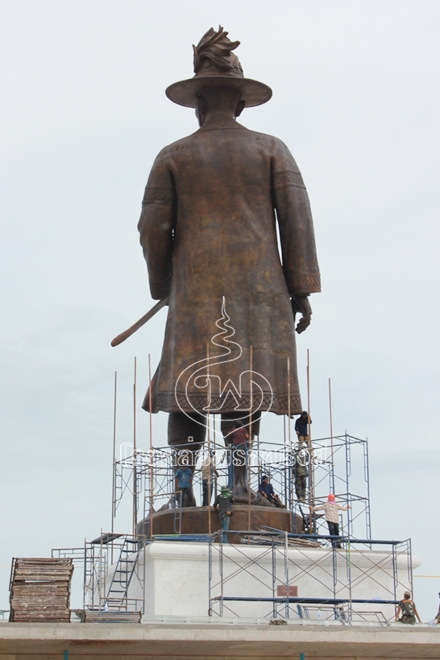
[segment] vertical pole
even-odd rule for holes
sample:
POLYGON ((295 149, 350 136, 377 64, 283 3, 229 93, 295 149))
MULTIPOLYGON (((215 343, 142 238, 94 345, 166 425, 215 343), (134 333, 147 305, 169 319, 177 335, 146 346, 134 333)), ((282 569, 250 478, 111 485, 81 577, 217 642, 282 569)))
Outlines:
POLYGON ((152 386, 151 363, 151 357, 149 353, 148 356, 149 382, 149 441, 150 447, 150 498, 149 521, 149 533, 150 539, 153 539, 153 525, 154 503, 154 467, 153 444, 153 435, 152 412, 152 386))
MULTIPOLYGON (((85 538, 84 543, 84 560, 83 583, 83 610, 87 609, 86 608, 86 592, 88 581, 87 579, 88 575, 87 569, 90 556, 89 555, 87 549, 87 542, 85 538)), ((93 585, 91 583, 90 585, 93 590, 93 585)), ((93 591, 92 592, 92 599, 93 597, 93 591)))
MULTIPOLYGON (((283 418, 284 428, 284 442, 283 469, 282 473, 284 482, 283 484, 284 496, 284 501, 287 509, 290 513, 292 509, 291 502, 291 485, 292 487, 291 478, 292 469, 291 466, 291 451, 287 444, 287 437, 286 433, 285 422, 286 417, 284 414, 283 418)), ((289 531, 293 531, 292 529, 289 531)))
POLYGON ((223 562, 223 549, 225 544, 221 541, 218 545, 219 551, 219 560, 220 582, 221 586, 220 609, 220 616, 223 616, 223 605, 224 589, 224 585, 223 562))
POLYGON ((212 538, 210 534, 208 542, 208 600, 209 604, 208 609, 208 616, 212 618, 212 602, 211 598, 212 588, 212 538))
MULTIPOLYGON (((249 427, 249 436, 248 449, 246 453, 247 484, 248 494, 248 531, 251 531, 251 478, 250 459, 252 451, 252 443, 253 439, 252 430, 252 422, 253 400, 253 385, 252 381, 253 363, 253 347, 251 344, 250 349, 250 404, 249 427)), ((250 535, 248 538, 248 544, 250 544, 250 535)))
MULTIPOLYGON (((112 503, 111 526, 111 533, 114 534, 114 521, 116 513, 116 421, 117 399, 117 373, 115 370, 114 387, 114 400, 113 423, 113 459, 112 468, 113 472, 112 477, 112 503)), ((111 562, 113 565, 113 546, 112 544, 111 558, 111 562)))
POLYGON ((413 572, 412 561, 412 545, 411 538, 407 540, 407 548, 408 566, 407 564, 408 570, 408 578, 410 587, 410 591, 413 598, 414 592, 413 572))
MULTIPOLYGON (((366 482, 367 488, 367 493, 366 516, 366 527, 367 533, 366 538, 371 540, 371 524, 370 501, 370 493, 369 470, 369 466, 368 443, 368 439, 367 437, 363 445, 364 449, 364 478, 366 482)), ((372 547, 370 543, 370 550, 372 547)))
MULTIPOLYGON (((351 463, 351 440, 346 431, 345 432, 344 440, 345 442, 346 468, 346 505, 349 506, 350 490, 351 463)), ((347 514, 347 535, 350 536, 352 535, 352 513, 351 509, 348 509, 347 514)))
POLYGON ((143 546, 143 563, 142 584, 142 614, 145 614, 145 603, 146 581, 146 544, 144 541, 143 546))
POLYGON ((330 475, 331 479, 331 493, 335 494, 335 485, 334 462, 334 455, 333 434, 332 411, 332 397, 331 384, 331 380, 329 377, 328 381, 329 397, 329 409, 330 429, 331 451, 331 471, 330 475))
POLYGON ((393 542, 392 547, 392 559, 393 581, 393 590, 394 600, 397 600, 398 572, 396 546, 393 542))
POLYGON ((286 477, 287 477, 289 485, 289 503, 285 505, 288 506, 292 512, 291 519, 291 531, 294 532, 293 517, 293 500, 292 477, 292 470, 287 459, 288 452, 291 452, 292 447, 291 446, 291 388, 290 365, 290 357, 287 357, 287 391, 288 395, 287 408, 288 412, 287 419, 287 438, 285 433, 285 444, 287 467, 286 465, 287 473, 286 477))
POLYGON ((352 605, 352 579, 351 558, 351 554, 350 537, 347 541, 346 550, 347 572, 347 579, 349 590, 349 604, 348 608, 349 612, 349 619, 351 622, 353 610, 352 605))
POLYGON ((136 535, 137 515, 137 449, 136 408, 136 389, 137 367, 136 356, 134 359, 134 370, 133 393, 133 500, 132 523, 132 534, 136 535))
POLYGON ((309 527, 313 534, 315 531, 315 524, 312 525, 313 519, 314 493, 314 485, 313 462, 313 451, 311 435, 311 427, 310 423, 311 415, 311 400, 310 377, 310 350, 307 348, 307 386, 308 408, 308 429, 309 461, 309 500, 310 520, 309 527))
POLYGON ((272 540, 272 551, 271 555, 272 561, 272 612, 273 619, 277 617, 277 602, 275 601, 276 575, 276 553, 274 540, 272 540))
POLYGON ((334 546, 332 542, 332 549, 331 547, 332 555, 332 559, 333 579, 333 598, 336 599, 337 595, 337 554, 335 546, 334 546))
POLYGON ((289 597, 289 584, 288 561, 288 533, 289 532, 285 531, 284 555, 284 566, 285 576, 286 590, 285 613, 285 618, 288 619, 289 617, 290 604, 289 597))
POLYGON ((98 592, 99 606, 99 610, 103 609, 102 605, 105 604, 105 577, 106 573, 105 568, 105 563, 103 559, 103 531, 101 527, 100 540, 100 549, 99 572, 98 592))
MULTIPOLYGON (((209 376, 209 342, 207 345, 207 375, 208 395, 207 418, 208 444, 208 466, 209 470, 208 475, 208 505, 207 509, 208 513, 208 534, 211 534, 211 509, 210 505, 211 499, 211 485, 212 481, 211 466, 211 444, 210 421, 210 414, 211 392, 211 384, 209 376)), ((202 456, 203 458, 203 451, 202 456)))
MULTIPOLYGON (((214 466, 216 469, 217 453, 216 429, 216 415, 213 415, 213 447, 215 462, 214 466)), ((218 488, 218 478, 216 475, 214 478, 214 496, 216 495, 218 488)))

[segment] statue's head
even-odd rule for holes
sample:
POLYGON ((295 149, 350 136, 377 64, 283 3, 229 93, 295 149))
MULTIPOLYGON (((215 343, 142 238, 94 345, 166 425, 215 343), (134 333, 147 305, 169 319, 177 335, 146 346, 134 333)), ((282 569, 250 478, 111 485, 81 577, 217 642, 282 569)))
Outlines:
POLYGON ((215 89, 233 90, 243 103, 243 107, 253 107, 267 102, 272 97, 272 91, 267 85, 244 77, 243 70, 237 56, 232 52, 240 45, 239 41, 231 42, 228 37, 228 33, 220 26, 218 31, 211 29, 203 36, 197 46, 193 46, 195 74, 193 78, 175 83, 166 89, 166 94, 173 102, 187 107, 196 108, 198 95, 210 93, 206 90, 215 89))

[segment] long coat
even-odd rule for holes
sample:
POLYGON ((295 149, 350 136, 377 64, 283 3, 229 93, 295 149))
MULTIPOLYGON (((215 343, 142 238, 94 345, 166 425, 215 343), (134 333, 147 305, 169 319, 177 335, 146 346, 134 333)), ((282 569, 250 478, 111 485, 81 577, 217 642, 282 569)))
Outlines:
MULTIPOLYGON (((321 291, 309 200, 298 167, 286 146, 278 138, 248 130, 233 120, 203 125, 201 129, 163 149, 156 158, 146 187, 139 226, 140 238, 148 268, 151 294, 154 300, 169 296, 169 311, 161 360, 152 383, 152 410, 217 413, 238 410, 269 410, 279 414, 296 413, 302 410, 297 378, 294 320, 290 300, 291 296, 321 291)), ((143 408, 149 409, 148 393, 143 408)))

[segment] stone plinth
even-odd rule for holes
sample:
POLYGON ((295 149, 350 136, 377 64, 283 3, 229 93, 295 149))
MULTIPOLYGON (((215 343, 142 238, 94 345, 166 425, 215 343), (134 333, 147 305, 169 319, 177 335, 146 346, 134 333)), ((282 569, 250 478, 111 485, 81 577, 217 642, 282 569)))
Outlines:
MULTIPOLYGON (((221 525, 218 513, 211 507, 189 507, 180 509, 169 509, 153 513, 153 535, 167 535, 179 533, 184 534, 209 534, 221 529, 221 525)), ((230 530, 250 530, 260 531, 263 525, 284 531, 291 532, 292 526, 292 512, 280 508, 257 506, 249 506, 242 504, 234 504, 233 513, 230 520, 230 530)), ((138 533, 147 533, 148 527, 143 520, 138 526, 138 533)), ((301 531, 302 520, 296 515, 294 528, 301 531)), ((241 538, 237 535, 230 535, 230 543, 239 543, 241 538)))

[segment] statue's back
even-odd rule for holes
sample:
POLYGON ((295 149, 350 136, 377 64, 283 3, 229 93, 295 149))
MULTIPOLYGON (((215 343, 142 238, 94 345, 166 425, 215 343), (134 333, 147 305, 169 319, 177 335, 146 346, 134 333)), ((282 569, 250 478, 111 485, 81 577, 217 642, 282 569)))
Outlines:
MULTIPOLYGON (((165 148, 156 159, 147 185, 144 203, 149 208, 141 228, 141 239, 147 248, 150 277, 154 282, 169 282, 169 290, 162 289, 160 296, 170 293, 170 306, 162 358, 153 386, 153 408, 170 411, 198 409, 201 392, 196 386, 188 392, 186 380, 180 377, 183 372, 191 376, 191 366, 204 360, 210 349, 210 375, 217 378, 222 388, 229 379, 240 389, 240 375, 250 367, 250 346, 253 350, 253 371, 264 376, 264 408, 283 414, 288 409, 287 392, 291 393, 290 410, 295 413, 301 409, 296 373, 294 322, 289 295, 306 291, 318 283, 315 252, 311 251, 309 259, 304 259, 302 245, 296 245, 298 236, 304 241, 304 230, 313 236, 307 195, 297 166, 286 146, 275 138, 248 130, 234 122, 209 123, 192 135, 165 148), (234 340, 241 347, 226 361, 218 358, 226 351, 211 344, 211 340, 219 331, 216 321, 222 317, 222 300, 235 332, 234 340), (284 257, 284 271, 278 251, 274 210, 276 206, 284 257), (293 273, 293 285, 300 288, 290 292, 286 276, 293 273), (291 378, 287 384, 287 361, 289 357, 291 378), (164 232, 157 231, 159 225, 166 228, 164 232), (164 254, 168 255, 169 263, 165 263, 164 254)), ((236 401, 222 402, 219 393, 211 408, 223 405, 222 412, 235 409, 236 401)), ((241 385, 241 403, 249 405, 249 380, 241 385)))

